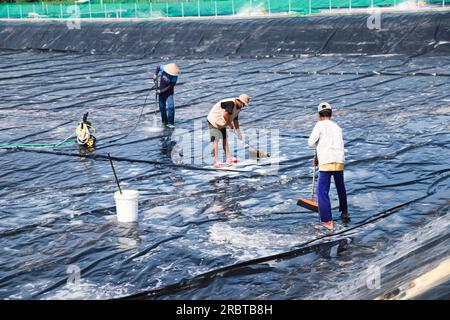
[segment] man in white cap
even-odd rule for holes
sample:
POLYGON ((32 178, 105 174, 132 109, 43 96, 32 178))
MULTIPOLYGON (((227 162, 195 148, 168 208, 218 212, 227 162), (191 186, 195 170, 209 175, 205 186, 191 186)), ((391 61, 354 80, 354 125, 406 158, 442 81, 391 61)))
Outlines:
POLYGON ((235 129, 239 140, 242 140, 242 135, 239 126, 238 116, 241 110, 244 106, 248 106, 250 98, 247 94, 242 94, 236 98, 230 98, 222 100, 216 103, 210 111, 207 118, 208 125, 210 130, 211 142, 213 143, 214 165, 217 168, 224 167, 223 163, 219 161, 218 152, 218 141, 222 138, 222 143, 226 158, 226 163, 230 164, 239 162, 236 158, 230 156, 227 141, 227 126, 230 133, 233 133, 235 129))
POLYGON ((322 223, 321 227, 333 230, 333 223, 329 193, 331 177, 333 176, 339 199, 339 210, 341 213, 341 219, 345 221, 349 221, 346 191, 344 181, 344 146, 342 130, 335 122, 331 121, 332 113, 331 105, 326 102, 321 102, 318 107, 318 116, 320 121, 316 123, 308 141, 308 146, 312 147, 316 146, 317 154, 314 158, 314 166, 319 165, 319 175, 317 188, 319 212, 322 223))
POLYGON ((160 109, 162 124, 173 130, 174 126, 175 110, 173 94, 174 96, 174 88, 176 84, 178 77, 179 73, 179 69, 176 64, 172 63, 165 65, 158 65, 156 69, 155 75, 152 77, 156 84, 158 84, 157 80, 159 79, 159 87, 157 86, 159 97, 159 109, 160 109))

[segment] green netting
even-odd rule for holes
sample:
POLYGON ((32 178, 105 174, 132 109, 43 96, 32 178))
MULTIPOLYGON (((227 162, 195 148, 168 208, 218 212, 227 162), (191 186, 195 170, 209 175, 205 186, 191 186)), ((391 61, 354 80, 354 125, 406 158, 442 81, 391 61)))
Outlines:
MULTIPOLYGON (((6 3, 0 3, 0 18, 74 18, 78 17, 85 18, 143 18, 211 16, 234 15, 256 15, 287 12, 293 14, 307 14, 318 13, 320 9, 337 8, 349 8, 377 6, 391 6, 407 1, 405 0, 214 0, 157 2, 143 1, 129 2, 131 1, 101 3, 97 0, 93 0, 89 3, 77 4, 76 8, 73 3, 62 2, 6 3)), ((449 4, 450 0, 429 0, 426 2, 449 4)))

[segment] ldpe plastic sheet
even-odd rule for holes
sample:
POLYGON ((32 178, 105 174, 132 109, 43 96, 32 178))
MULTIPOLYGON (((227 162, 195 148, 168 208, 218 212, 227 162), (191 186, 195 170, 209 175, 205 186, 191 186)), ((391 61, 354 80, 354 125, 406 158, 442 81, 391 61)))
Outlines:
POLYGON ((55 148, 1 148, 0 156, 0 297, 41 299, 70 298, 92 299, 132 296, 162 299, 246 299, 373 298, 412 278, 448 256, 449 239, 449 144, 450 58, 446 56, 399 56, 385 55, 353 57, 339 55, 270 59, 174 59, 182 71, 175 95, 176 131, 155 130, 155 98, 150 77, 155 65, 168 60, 61 52, 53 53, 0 51, 0 143, 19 144, 61 141, 72 134, 85 111, 97 131, 97 145, 94 151, 80 151, 77 145, 62 145, 55 148), (247 171, 216 171, 208 164, 180 162, 180 134, 195 134, 194 128, 202 127, 201 145, 206 148, 209 144, 205 121, 209 109, 220 99, 237 95, 246 91, 252 98, 251 105, 240 114, 240 122, 244 134, 254 128, 276 130, 279 138, 279 162, 276 172, 267 172, 267 163, 262 161, 247 171), (334 120, 343 128, 346 152, 345 178, 352 221, 348 225, 340 221, 337 210, 337 194, 332 184, 330 193, 337 230, 334 235, 326 235, 313 228, 319 217, 295 205, 298 197, 308 197, 311 186, 313 150, 307 148, 306 140, 316 121, 316 106, 321 101, 329 101, 334 107, 334 120), (117 224, 113 194, 117 190, 107 157, 108 152, 112 155, 123 188, 140 190, 138 223, 134 225, 117 224), (381 287, 371 284, 379 275, 381 287))
POLYGON ((97 53, 106 53, 120 55, 132 55, 144 57, 201 57, 205 58, 230 56, 245 57, 293 57, 303 54, 326 54, 330 53, 361 54, 396 54, 417 55, 426 53, 445 54, 450 53, 450 13, 445 12, 429 13, 389 14, 376 13, 363 15, 308 17, 248 19, 217 19, 192 21, 94 22, 71 20, 60 22, 0 22, 0 47, 10 49, 32 49, 97 53))

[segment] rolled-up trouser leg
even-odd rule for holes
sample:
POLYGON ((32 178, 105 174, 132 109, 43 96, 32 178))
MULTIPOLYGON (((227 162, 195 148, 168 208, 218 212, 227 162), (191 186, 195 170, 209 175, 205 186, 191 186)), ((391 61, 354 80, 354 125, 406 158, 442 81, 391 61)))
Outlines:
POLYGON ((330 182, 331 174, 330 172, 324 172, 320 171, 319 174, 317 190, 318 198, 319 211, 320 217, 322 222, 327 222, 332 220, 331 205, 329 197, 330 182))

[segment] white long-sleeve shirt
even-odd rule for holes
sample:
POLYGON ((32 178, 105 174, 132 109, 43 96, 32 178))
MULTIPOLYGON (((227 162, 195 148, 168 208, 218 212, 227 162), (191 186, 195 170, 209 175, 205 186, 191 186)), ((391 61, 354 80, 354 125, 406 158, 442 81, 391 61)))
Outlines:
POLYGON ((317 143, 317 155, 319 162, 319 166, 330 163, 344 163, 345 158, 344 153, 344 144, 343 139, 342 130, 337 124, 330 120, 324 120, 317 122, 308 140, 308 147, 314 147, 317 143))

